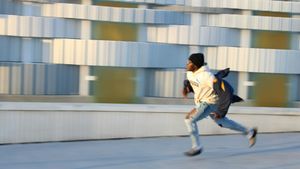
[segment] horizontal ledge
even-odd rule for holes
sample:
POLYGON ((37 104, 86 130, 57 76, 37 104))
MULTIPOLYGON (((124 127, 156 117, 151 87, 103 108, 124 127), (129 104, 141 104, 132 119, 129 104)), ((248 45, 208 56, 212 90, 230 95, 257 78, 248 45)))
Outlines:
MULTIPOLYGON (((0 111, 25 111, 23 112, 32 111, 58 111, 71 112, 69 111, 78 112, 86 111, 91 112, 119 112, 130 113, 130 112, 134 113, 138 112, 145 113, 185 113, 189 111, 194 105, 168 105, 146 104, 120 104, 98 103, 49 103, 29 102, 31 103, 25 102, 2 102, 0 105, 0 111)), ((293 108, 271 107, 251 107, 231 106, 229 112, 230 114, 249 115, 265 115, 288 116, 300 116, 300 108, 293 108)))

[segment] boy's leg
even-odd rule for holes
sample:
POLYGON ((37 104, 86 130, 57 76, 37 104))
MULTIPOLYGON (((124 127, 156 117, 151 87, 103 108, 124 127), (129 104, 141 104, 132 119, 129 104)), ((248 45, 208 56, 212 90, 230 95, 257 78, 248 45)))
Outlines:
POLYGON ((211 106, 206 103, 200 103, 196 108, 196 112, 185 119, 185 123, 186 125, 192 141, 192 149, 185 153, 185 154, 189 156, 193 156, 201 153, 202 149, 202 147, 200 141, 199 133, 198 129, 197 122, 198 121, 206 117, 213 111, 211 107, 211 106))
POLYGON ((211 117, 219 126, 233 130, 241 132, 244 134, 247 134, 248 133, 248 129, 242 125, 232 120, 231 120, 226 117, 218 119, 216 119, 211 116, 211 117))
POLYGON ((192 119, 185 119, 185 123, 187 127, 188 132, 189 132, 192 143, 192 149, 199 149, 200 147, 200 141, 198 129, 196 121, 195 123, 192 119))
POLYGON ((256 140, 257 129, 255 128, 248 129, 244 126, 234 121, 229 119, 226 117, 218 119, 215 119, 211 114, 210 116, 219 126, 233 130, 241 132, 248 137, 249 141, 249 146, 251 147, 255 144, 256 140))

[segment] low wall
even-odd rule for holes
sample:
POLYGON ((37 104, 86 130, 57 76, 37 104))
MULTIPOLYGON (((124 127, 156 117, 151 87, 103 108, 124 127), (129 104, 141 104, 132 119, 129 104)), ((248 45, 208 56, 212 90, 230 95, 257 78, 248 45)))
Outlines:
MULTIPOLYGON (((187 131, 183 121, 185 114, 193 107, 190 105, 162 105, 140 104, 107 104, 85 103, 55 103, 13 102, 0 102, 0 144, 15 143, 37 142, 60 141, 102 139, 165 136, 176 136, 187 135, 187 131)), ((242 107, 232 106, 230 110, 228 117, 248 126, 248 127, 255 126, 259 128, 259 132, 300 132, 300 108, 273 108, 251 107, 242 107)), ((222 134, 235 133, 230 130, 222 128, 215 124, 208 118, 198 123, 201 134, 222 134)))

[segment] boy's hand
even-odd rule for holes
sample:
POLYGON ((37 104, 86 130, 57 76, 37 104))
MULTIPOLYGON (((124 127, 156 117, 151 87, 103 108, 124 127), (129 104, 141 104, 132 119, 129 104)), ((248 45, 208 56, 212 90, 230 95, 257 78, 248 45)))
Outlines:
POLYGON ((189 92, 187 88, 188 87, 184 87, 182 91, 182 93, 185 99, 186 97, 187 99, 187 96, 189 92))
POLYGON ((187 95, 192 92, 194 92, 190 83, 188 80, 184 80, 184 83, 182 93, 185 99, 186 97, 187 99, 187 95))
POLYGON ((186 116, 186 117, 184 118, 189 119, 197 112, 196 108, 193 108, 186 116))
POLYGON ((211 114, 213 118, 217 120, 223 118, 220 116, 221 115, 215 112, 211 112, 213 113, 209 113, 211 114))

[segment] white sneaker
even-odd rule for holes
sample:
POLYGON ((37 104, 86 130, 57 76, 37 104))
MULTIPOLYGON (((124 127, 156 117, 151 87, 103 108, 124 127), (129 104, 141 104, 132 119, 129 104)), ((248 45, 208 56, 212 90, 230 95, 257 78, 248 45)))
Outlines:
POLYGON ((250 130, 248 134, 249 142, 249 148, 253 147, 254 146, 256 142, 257 128, 254 128, 250 130))
POLYGON ((185 156, 195 156, 201 154, 203 150, 203 148, 193 148, 183 154, 187 155, 185 156))

